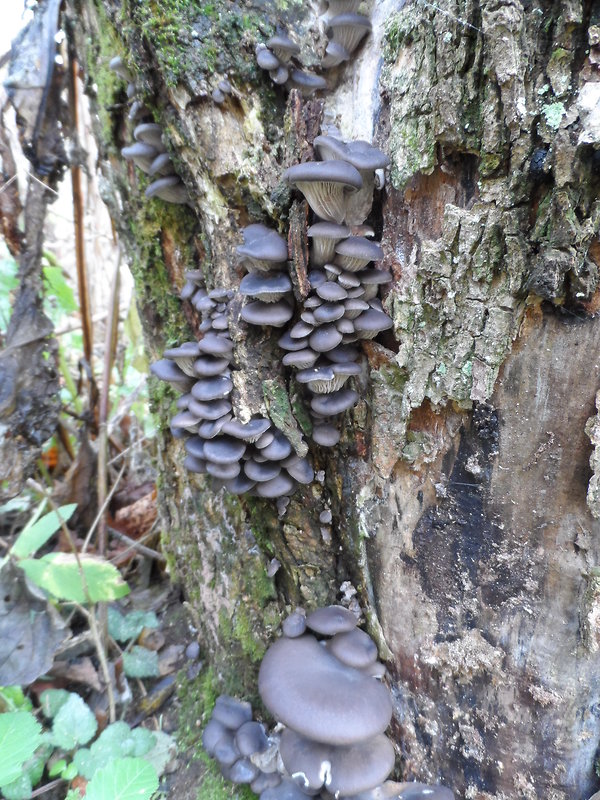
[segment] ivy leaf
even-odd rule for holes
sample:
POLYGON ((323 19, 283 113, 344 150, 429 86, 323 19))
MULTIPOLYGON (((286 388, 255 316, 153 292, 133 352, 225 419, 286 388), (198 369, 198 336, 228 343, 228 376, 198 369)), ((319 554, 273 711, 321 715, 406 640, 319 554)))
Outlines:
POLYGON ((117 568, 106 560, 95 556, 79 555, 79 563, 73 553, 52 553, 41 558, 21 560, 19 565, 36 585, 47 591, 59 600, 82 603, 108 602, 124 596, 129 593, 130 589, 121 576, 117 568), (79 565, 80 564, 84 574, 87 588, 87 595, 84 589, 79 565))
POLYGON ((25 527, 20 533, 10 551, 12 555, 18 558, 25 558, 33 554, 42 546, 60 529, 62 522, 67 522, 75 511, 77 504, 69 504, 60 507, 46 514, 34 523, 25 527))
POLYGON ((31 712, 19 711, 0 714, 0 787, 9 784, 21 776, 23 764, 33 755, 40 742, 40 735, 41 727, 31 712))
POLYGON ((152 651, 140 646, 135 645, 129 653, 123 653, 123 666, 125 674, 129 677, 141 678, 148 677, 155 677, 159 675, 158 655, 156 651, 152 651))
POLYGON ((155 768, 142 758, 124 758, 114 760, 104 768, 97 771, 87 786, 86 793, 86 800, 148 800, 158 787, 158 777, 155 768))
POLYGON ((59 710, 54 718, 52 730, 52 739, 55 744, 65 750, 73 750, 77 745, 86 743, 95 735, 97 728, 97 721, 92 711, 78 694, 71 693, 67 701, 59 710))
POLYGON ((149 628, 158 628, 159 622, 154 612, 133 611, 124 616, 117 608, 108 607, 108 630, 110 635, 117 641, 124 642, 138 637, 144 627, 149 628))

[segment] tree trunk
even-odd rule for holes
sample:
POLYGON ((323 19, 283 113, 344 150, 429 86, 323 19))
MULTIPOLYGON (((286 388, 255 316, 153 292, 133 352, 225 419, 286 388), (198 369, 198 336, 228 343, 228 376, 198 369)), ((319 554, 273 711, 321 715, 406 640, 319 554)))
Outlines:
MULTIPOLYGON (((397 771, 409 779, 447 783, 459 798, 585 800, 598 786, 593 765, 600 735, 600 580, 598 576, 600 495, 587 463, 600 437, 594 402, 600 379, 598 308, 600 144, 600 9, 590 1, 460 0, 439 5, 393 0, 363 4, 374 28, 348 66, 334 70, 322 99, 308 102, 272 84, 255 65, 253 48, 281 24, 298 36, 304 65, 315 66, 326 41, 315 6, 293 2, 215 2, 202 9, 192 3, 73 0, 68 11, 86 64, 88 88, 97 103, 108 201, 129 252, 151 355, 196 333, 199 319, 177 299, 185 269, 202 269, 208 287, 239 284, 234 255, 242 226, 259 220, 297 235, 306 221, 306 208, 279 183, 284 169, 307 155, 323 118, 336 122, 345 138, 373 140, 393 159, 388 184, 377 196, 371 216, 395 279, 384 302, 394 321, 394 335, 364 346, 365 368, 358 405, 347 416, 341 444, 332 450, 310 449, 323 479, 296 493, 282 518, 271 502, 216 493, 182 468, 183 447, 167 432, 172 393, 154 387, 154 410, 163 425, 161 496, 172 568, 183 582, 222 689, 254 696, 256 668, 286 606, 321 604, 357 595, 389 671, 395 706, 393 733, 401 758, 397 771), (190 208, 143 199, 144 178, 119 158, 119 148, 129 142, 123 83, 108 71, 108 59, 119 52, 135 72, 137 90, 167 133, 170 151, 191 196, 190 208), (210 91, 227 75, 234 89, 223 105, 214 104, 210 91), (329 507, 334 515, 331 536, 320 531, 319 513, 329 507), (265 570, 273 557, 282 565, 272 579, 265 570)), ((236 402, 245 411, 262 409, 264 381, 297 410, 297 388, 282 369, 275 335, 240 328, 235 335, 242 380, 236 402)))

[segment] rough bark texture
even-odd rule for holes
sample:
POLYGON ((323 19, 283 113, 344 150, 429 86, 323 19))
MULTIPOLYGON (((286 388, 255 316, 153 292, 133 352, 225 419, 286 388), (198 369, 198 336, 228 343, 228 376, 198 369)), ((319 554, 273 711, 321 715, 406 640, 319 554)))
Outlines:
MULTIPOLYGON (((315 467, 325 476, 294 497, 283 519, 272 504, 217 495, 182 470, 182 445, 164 437, 161 490, 173 568, 182 579, 225 687, 250 690, 257 662, 276 629, 284 603, 310 606, 339 598, 343 581, 351 581, 391 674, 399 773, 419 780, 441 780, 460 798, 584 800, 597 788, 594 760, 600 737, 599 525, 586 504, 591 446, 585 423, 595 412, 600 331, 595 316, 600 262, 600 13, 596 4, 577 2, 364 3, 375 28, 355 60, 333 77, 323 105, 286 98, 254 68, 253 49, 279 23, 291 25, 302 44, 305 64, 324 43, 314 8, 305 3, 72 2, 71 12, 83 22, 89 89, 97 94, 108 197, 134 265, 140 305, 151 353, 189 336, 199 323, 175 298, 186 268, 202 268, 208 285, 238 285, 234 266, 240 228, 251 221, 268 221, 286 232, 295 248, 296 291, 302 292, 304 210, 279 183, 283 168, 309 154, 321 113, 335 120, 346 138, 372 138, 392 155, 391 181, 377 199, 371 221, 380 234, 395 279, 385 302, 394 320, 394 336, 366 345, 360 402, 349 415, 340 446, 328 455, 314 451, 315 467), (143 201, 141 176, 117 158, 127 137, 123 123, 124 88, 106 69, 115 52, 127 55, 139 87, 166 131, 194 210, 143 201), (215 81, 227 73, 235 94, 220 108, 209 97, 215 81), (331 540, 320 533, 318 512, 330 506, 334 521, 331 540), (272 556, 283 565, 273 581, 264 571, 272 556)), ((242 416, 270 404, 301 422, 298 387, 284 373, 270 332, 247 332, 240 324, 236 354, 241 367, 235 406, 242 416)), ((155 390, 155 410, 164 422, 173 396, 155 390)), ((598 420, 588 423, 593 445, 598 446, 598 420)), ((598 514, 594 483, 589 506, 598 514)))

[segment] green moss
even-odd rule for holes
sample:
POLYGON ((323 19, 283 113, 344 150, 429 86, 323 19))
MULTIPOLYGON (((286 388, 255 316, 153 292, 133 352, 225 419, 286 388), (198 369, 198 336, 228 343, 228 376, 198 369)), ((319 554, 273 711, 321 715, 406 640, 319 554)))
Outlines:
POLYGON ((406 372, 391 362, 379 368, 379 374, 386 386, 392 390, 401 394, 404 390, 407 379, 406 372))
POLYGON ((230 782, 225 780, 220 773, 219 768, 216 762, 203 753, 200 758, 206 765, 206 771, 198 791, 197 800, 256 800, 256 795, 252 792, 248 786, 240 785, 235 785, 230 782))
POLYGON ((124 6, 124 19, 130 14, 154 49, 168 85, 174 85, 193 76, 195 82, 216 72, 229 72, 237 75, 246 81, 257 81, 259 72, 252 54, 257 32, 267 37, 273 32, 271 26, 265 23, 264 17, 257 12, 239 9, 224 0, 216 0, 212 3, 199 4, 191 3, 187 0, 148 0, 139 4, 129 0, 124 6))
POLYGON ((281 430, 299 455, 306 455, 307 447, 303 440, 301 431, 297 421, 294 416, 286 388, 281 379, 276 378, 263 381, 262 386, 264 399, 269 416, 276 427, 281 430))

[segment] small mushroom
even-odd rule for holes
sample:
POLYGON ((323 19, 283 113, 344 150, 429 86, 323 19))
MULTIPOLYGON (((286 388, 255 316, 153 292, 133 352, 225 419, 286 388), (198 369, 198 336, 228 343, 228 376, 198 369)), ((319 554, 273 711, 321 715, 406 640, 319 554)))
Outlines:
POLYGON ((340 240, 345 238, 351 234, 350 229, 346 226, 328 222, 318 222, 308 228, 307 235, 312 241, 311 264, 318 266, 323 265, 333 260, 335 252, 335 246, 340 240))
POLYGON ((333 41, 341 45, 348 53, 352 54, 357 47, 363 37, 371 31, 372 27, 368 18, 355 13, 343 13, 333 17, 329 21, 327 29, 327 35, 331 37, 333 41))
POLYGON ((382 331, 393 327, 393 322, 389 316, 384 312, 371 308, 358 316, 354 321, 354 327, 357 332, 363 338, 373 338, 382 331))
POLYGON ((280 300, 288 295, 292 288, 291 280, 287 274, 279 272, 277 273, 254 274, 250 273, 243 278, 240 285, 240 291, 243 295, 253 297, 263 302, 272 303, 280 300))
POLYGON ((212 377, 223 373, 229 366, 230 361, 226 358, 221 358, 208 355, 202 355, 194 360, 193 368, 194 374, 199 377, 212 377))
POLYGON ((261 723, 251 720, 242 724, 238 729, 235 735, 235 743, 242 756, 249 756, 255 753, 263 752, 270 745, 264 727, 261 723))
POLYGON ((300 47, 285 34, 279 34, 281 35, 276 35, 267 40, 266 46, 272 51, 279 61, 280 63, 287 64, 293 56, 300 54, 300 47))
POLYGON ((165 150, 164 144, 162 140, 162 130, 161 126, 155 123, 141 123, 135 127, 133 133, 134 137, 137 141, 146 143, 154 147, 159 153, 165 150))
POLYGON ((296 165, 288 169, 284 174, 283 179, 290 184, 296 186, 304 195, 313 211, 324 220, 341 224, 344 220, 346 212, 345 199, 347 192, 360 189, 362 185, 362 179, 359 172, 351 165, 343 161, 332 160, 325 162, 308 162, 296 165))
POLYGON ((159 178, 151 183, 145 190, 145 196, 149 199, 154 197, 158 197, 166 202, 178 204, 186 204, 189 199, 186 187, 177 175, 166 175, 159 178))
POLYGON ((252 709, 250 703, 238 699, 227 695, 220 695, 216 700, 212 715, 212 718, 218 721, 227 728, 231 730, 236 730, 244 723, 252 719, 252 709))
POLYGON ((241 313, 241 317, 247 322, 254 325, 281 327, 293 317, 293 308, 284 299, 273 303, 266 303, 258 300, 243 306, 241 313))
POLYGON ((232 420, 224 425, 223 432, 229 435, 247 442, 252 443, 256 442, 271 426, 270 420, 260 417, 251 420, 247 423, 242 423, 236 419, 232 420))
POLYGON ((230 377, 223 375, 219 375, 211 378, 204 378, 196 382, 191 391, 192 396, 197 400, 203 402, 223 398, 229 395, 233 387, 233 383, 230 377))
POLYGON ((109 63, 109 68, 123 79, 129 83, 133 83, 134 79, 133 75, 127 67, 124 62, 121 56, 117 55, 112 58, 109 63))
POLYGON ((281 471, 278 476, 271 480, 257 484, 256 489, 257 496, 273 499, 292 493, 296 485, 295 481, 281 471))
POLYGON ((243 230, 244 243, 236 248, 239 262, 244 264, 248 270, 253 271, 267 272, 277 268, 287 261, 288 254, 287 243, 277 232, 261 224, 252 224, 243 230))
POLYGON ((381 260, 383 257, 383 252, 381 246, 377 243, 363 237, 356 237, 352 236, 341 241, 337 244, 335 249, 336 255, 336 263, 341 266, 347 271, 354 272, 364 269, 369 262, 381 260))
POLYGON ((150 171, 153 161, 157 154, 156 150, 153 146, 143 142, 136 142, 121 149, 121 154, 124 159, 133 161, 137 167, 146 173, 150 171))
POLYGON ((327 88, 327 83, 324 78, 298 69, 292 69, 289 76, 289 80, 293 88, 299 89, 303 96, 311 96, 314 92, 327 88))
POLYGON ((326 423, 322 423, 313 426, 312 437, 313 441, 322 446, 329 447, 335 446, 339 441, 340 437, 340 433, 333 425, 326 423))
POLYGON ((358 622, 356 616, 348 609, 339 605, 331 605, 314 610, 307 618, 307 626, 317 633, 330 636, 340 633, 348 632, 356 628, 358 622))
POLYGON ((258 65, 261 69, 270 71, 279 69, 280 63, 276 55, 263 44, 259 44, 256 48, 255 52, 258 65))
POLYGON ((282 629, 284 636, 291 638, 295 638, 304 634, 306 627, 306 614, 303 609, 296 609, 282 622, 282 629))
MULTIPOLYGON (((214 439, 206 441, 204 445, 204 457, 213 463, 222 465, 227 464, 232 464, 240 461, 246 450, 246 443, 232 437, 224 436, 220 436, 214 439)), ((230 475, 231 479, 236 475, 230 475)))
POLYGON ((355 628, 349 631, 337 633, 327 644, 328 649, 341 661, 349 666, 359 669, 365 668, 374 663, 377 659, 377 647, 371 638, 363 631, 357 628, 355 628))
POLYGON ((193 383, 192 379, 181 370, 174 361, 167 359, 162 359, 153 363, 150 368, 152 373, 159 379, 167 382, 178 391, 185 393, 191 390, 193 383))
POLYGON ((339 42, 331 41, 326 45, 325 54, 321 62, 321 67, 324 69, 330 69, 350 59, 351 55, 339 42))

